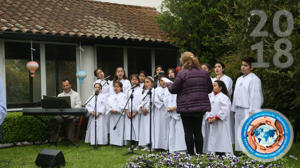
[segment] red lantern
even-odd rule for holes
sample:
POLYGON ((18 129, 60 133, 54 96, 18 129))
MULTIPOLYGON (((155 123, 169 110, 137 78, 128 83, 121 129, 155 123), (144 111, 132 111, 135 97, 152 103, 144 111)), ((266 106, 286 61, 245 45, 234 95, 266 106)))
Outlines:
POLYGON ((30 76, 33 77, 36 75, 34 74, 37 69, 39 68, 39 64, 35 61, 30 61, 28 62, 27 62, 26 66, 30 73, 30 76))

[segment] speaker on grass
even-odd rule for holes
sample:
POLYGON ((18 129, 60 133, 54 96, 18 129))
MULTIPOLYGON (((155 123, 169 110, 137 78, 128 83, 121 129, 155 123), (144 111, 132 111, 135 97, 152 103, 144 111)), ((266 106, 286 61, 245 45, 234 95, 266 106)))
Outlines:
POLYGON ((65 160, 64 156, 62 152, 58 150, 47 149, 43 149, 38 155, 35 161, 36 165, 43 168, 54 167, 66 166, 65 165, 65 160))

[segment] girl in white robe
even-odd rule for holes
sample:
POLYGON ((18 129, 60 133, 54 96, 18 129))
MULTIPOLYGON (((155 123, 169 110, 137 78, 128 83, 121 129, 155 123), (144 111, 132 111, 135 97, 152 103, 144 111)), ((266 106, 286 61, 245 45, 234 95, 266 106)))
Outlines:
POLYGON ((167 102, 167 97, 169 93, 167 86, 165 81, 159 79, 159 83, 160 87, 157 87, 154 92, 154 110, 153 115, 154 119, 153 122, 154 130, 153 128, 154 133, 152 137, 153 141, 153 148, 156 149, 161 149, 168 150, 169 144, 168 145, 169 135, 169 128, 170 118, 168 113, 166 104, 167 102))
MULTIPOLYGON (((111 88, 113 88, 112 84, 113 82, 107 79, 106 81, 105 78, 105 74, 103 70, 101 69, 103 68, 98 67, 94 72, 95 77, 97 77, 97 80, 93 83, 93 87, 95 83, 100 83, 102 86, 101 94, 105 94, 106 95, 106 99, 105 102, 107 102, 108 98, 113 92, 112 93, 113 89, 111 88)), ((109 135, 109 124, 110 118, 109 120, 109 115, 106 115, 107 125, 107 131, 109 135)), ((93 92, 94 94, 94 89, 93 92)))
POLYGON ((115 73, 113 80, 113 83, 112 82, 111 85, 111 91, 109 92, 113 93, 114 92, 114 88, 113 84, 115 81, 118 81, 122 83, 123 87, 124 88, 122 88, 124 92, 128 90, 130 87, 131 89, 131 84, 129 80, 128 80, 123 67, 117 67, 115 73))
MULTIPOLYGON (((136 87, 133 89, 129 89, 127 92, 127 100, 130 99, 128 103, 128 110, 126 110, 125 123, 125 133, 124 139, 127 141, 131 140, 131 106, 132 108, 132 122, 133 126, 132 131, 132 140, 134 141, 138 141, 139 129, 140 115, 138 107, 140 105, 142 97, 142 90, 140 87, 136 87), (133 96, 132 105, 130 97, 132 93, 133 91, 133 96)), ((130 77, 130 79, 132 87, 140 85, 139 84, 139 78, 137 74, 132 74, 130 77)))
POLYGON ((146 75, 147 74, 143 71, 140 71, 139 74, 139 84, 140 88, 144 89, 142 88, 144 88, 144 83, 146 75))
POLYGON ((228 153, 233 154, 230 131, 229 129, 230 125, 229 120, 229 116, 231 104, 226 86, 223 81, 217 80, 213 83, 213 92, 209 94, 209 97, 211 105, 211 111, 207 113, 206 118, 205 118, 208 122, 209 132, 205 132, 207 137, 204 142, 207 144, 203 145, 208 148, 205 151, 217 153, 228 153))
MULTIPOLYGON (((140 121, 139 137, 139 141, 138 145, 141 147, 145 147, 144 150, 149 150, 149 146, 146 146, 150 144, 150 113, 149 115, 150 109, 150 101, 151 99, 153 103, 153 96, 154 89, 152 88, 154 84, 154 81, 152 77, 148 76, 145 79, 145 83, 144 88, 142 92, 142 98, 141 102, 139 106, 139 112, 141 116, 140 121), (149 91, 153 92, 152 93, 152 95, 150 99, 149 91)), ((152 105, 152 124, 153 122, 153 104, 152 105)), ((153 135, 153 123, 152 125, 152 137, 153 135)))
MULTIPOLYGON (((225 74, 224 75, 225 68, 225 64, 222 62, 219 61, 215 63, 214 70, 216 75, 217 75, 216 77, 212 79, 212 83, 213 82, 217 80, 220 80, 224 82, 228 91, 230 96, 232 95, 232 88, 233 82, 231 78, 225 74)), ((231 111, 229 116, 230 126, 231 139, 233 144, 234 144, 234 119, 233 112, 231 111)))
POLYGON ((112 145, 123 146, 124 144, 124 117, 125 113, 123 111, 127 109, 124 109, 124 108, 126 101, 126 96, 122 91, 122 83, 117 81, 115 82, 114 83, 114 94, 111 95, 108 99, 107 109, 107 113, 110 114, 110 144, 112 145), (121 118, 118 123, 117 126, 116 124, 119 118, 121 115, 121 118), (116 129, 115 130, 113 129, 115 126, 116 125, 116 129))
POLYGON ((95 112, 95 105, 96 95, 92 95, 88 100, 90 100, 86 106, 89 115, 89 119, 86 133, 85 140, 86 143, 90 143, 92 145, 97 144, 101 145, 105 145, 108 143, 107 134, 107 128, 105 111, 106 109, 106 105, 105 103, 107 99, 105 94, 102 94, 101 89, 102 88, 101 84, 95 82, 94 87, 94 92, 100 93, 97 97, 97 101, 96 110, 95 112), (95 126, 97 126, 96 133, 96 144, 95 141, 95 126), (96 125, 95 122, 95 114, 96 116, 96 125))
POLYGON ((170 120, 169 125, 169 152, 175 152, 186 151, 187 149, 185 139, 184 130, 180 114, 176 112, 177 102, 176 104, 177 95, 175 94, 171 94, 169 91, 169 93, 166 97, 166 104, 167 110, 169 113, 170 120))

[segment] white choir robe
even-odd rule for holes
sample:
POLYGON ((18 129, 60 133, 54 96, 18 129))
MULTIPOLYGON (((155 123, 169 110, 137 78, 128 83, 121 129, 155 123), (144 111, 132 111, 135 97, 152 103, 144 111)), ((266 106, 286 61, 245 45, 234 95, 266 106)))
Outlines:
POLYGON ((263 103, 263 97, 261 85, 261 80, 253 73, 249 73, 249 74, 245 76, 241 76, 237 79, 235 87, 231 109, 235 114, 235 150, 238 151, 242 151, 242 149, 239 143, 239 130, 240 128, 243 124, 245 120, 249 117, 250 113, 252 113, 256 110, 260 109, 263 103))
POLYGON ((123 146, 124 144, 124 119, 125 111, 122 115, 126 101, 126 95, 122 92, 121 92, 117 94, 116 93, 112 94, 108 99, 107 108, 107 114, 111 115, 110 116, 110 144, 114 145, 123 146), (118 120, 121 115, 121 118, 115 130, 113 130, 114 127, 118 120), (110 110, 115 110, 119 113, 115 114, 111 113, 110 110))
MULTIPOLYGON (((113 93, 115 93, 110 91, 112 91, 111 89, 112 81, 108 80, 105 80, 99 79, 97 80, 93 83, 93 89, 95 84, 96 83, 100 83, 102 86, 101 92, 102 94, 106 94, 106 99, 105 103, 106 102, 108 101, 108 97, 113 93)), ((107 126, 107 131, 109 135, 109 123, 110 119, 108 118, 111 116, 106 114, 107 126)), ((93 92, 94 94, 94 89, 93 92)))
POLYGON ((167 113, 166 99, 169 93, 168 88, 157 87, 154 91, 154 105, 153 118, 154 116, 153 125, 153 131, 154 133, 152 137, 153 144, 153 148, 156 149, 161 149, 168 150, 169 144, 168 145, 169 133, 169 128, 170 118, 168 112, 167 113))
POLYGON ((209 123, 207 124, 209 128, 209 132, 206 132, 205 147, 207 147, 208 148, 203 151, 212 152, 225 152, 233 154, 233 152, 230 133, 230 128, 229 117, 231 105, 230 98, 221 92, 217 94, 211 93, 210 92, 209 97, 211 105, 211 112, 207 112, 205 120, 208 120, 209 116, 211 118, 215 118, 216 116, 220 119, 216 120, 214 123, 209 123))
MULTIPOLYGON (((220 79, 222 81, 223 81, 228 91, 230 96, 232 95, 232 89, 233 83, 232 79, 228 76, 224 74, 220 79)), ((232 111, 231 110, 229 118, 230 122, 230 125, 231 131, 230 131, 232 143, 234 144, 234 116, 232 111)), ((216 77, 212 79, 212 83, 213 82, 218 79, 216 77)))
MULTIPOLYGON (((131 101, 130 96, 132 92, 132 88, 127 91, 127 99, 129 99, 128 106, 128 111, 129 113, 131 112, 131 108, 132 106, 132 113, 135 111, 139 111, 139 109, 138 108, 141 102, 142 96, 142 88, 141 90, 138 86, 137 88, 134 88, 133 97, 133 105, 131 106, 131 101)), ((140 116, 142 114, 138 113, 133 119, 132 117, 132 122, 133 126, 132 131, 132 140, 137 141, 138 141, 139 130, 140 116)), ((131 119, 126 116, 128 115, 125 115, 125 133, 124 138, 125 140, 129 140, 131 139, 130 134, 131 136, 131 119)))
MULTIPOLYGON (((231 78, 224 74, 220 79, 222 81, 223 81, 226 86, 227 89, 230 95, 232 95, 232 88, 233 82, 231 78)), ((215 78, 212 78, 212 82, 213 82, 217 80, 216 76, 215 78)))
MULTIPOLYGON (((108 144, 107 133, 107 122, 105 113, 106 111, 106 103, 105 103, 107 99, 105 94, 99 94, 97 98, 97 108, 96 113, 100 113, 100 114, 96 120, 97 129, 96 130, 96 144, 98 144, 103 145, 108 144)), ((85 139, 85 142, 90 144, 93 145, 95 144, 95 117, 90 115, 89 118, 85 139)), ((86 106, 86 108, 89 114, 94 111, 95 111, 95 97, 93 97, 94 95, 87 100, 91 99, 89 103, 86 106)))
MULTIPOLYGON (((180 114, 175 110, 176 111, 170 112, 169 113, 170 120, 169 127, 169 152, 171 152, 186 151, 187 149, 185 139, 185 137, 183 125, 180 114)), ((176 98, 177 100, 177 96, 178 95, 169 93, 167 97, 166 105, 168 109, 169 108, 177 107, 176 98)))
MULTIPOLYGON (((122 87, 123 92, 126 93, 127 90, 131 88, 131 84, 129 80, 125 79, 123 79, 119 81, 121 82, 123 86, 122 87)), ((114 93, 113 80, 110 85, 110 90, 111 88, 110 93, 114 93)))
POLYGON ((142 90, 144 86, 144 83, 140 83, 139 86, 142 90))
MULTIPOLYGON (((140 104, 138 107, 140 115, 140 125, 138 143, 139 146, 145 146, 149 144, 150 143, 150 95, 148 95, 146 94, 150 91, 149 90, 145 90, 143 94, 142 92, 142 99, 140 104), (143 106, 147 111, 148 113, 145 115, 141 109, 143 106)), ((151 116, 152 120, 152 134, 151 136, 153 136, 153 103, 152 105, 152 112, 151 116)), ((154 89, 151 89, 152 95, 152 103, 153 101, 153 95, 154 89)), ((153 141, 152 142, 153 144, 153 141)))
MULTIPOLYGON (((93 84, 93 89, 95 84, 95 83, 99 83, 103 86, 102 87, 101 93, 105 94, 109 94, 107 95, 111 94, 111 87, 112 81, 107 80, 97 79, 93 84)), ((94 89, 93 92, 94 94, 94 89)))

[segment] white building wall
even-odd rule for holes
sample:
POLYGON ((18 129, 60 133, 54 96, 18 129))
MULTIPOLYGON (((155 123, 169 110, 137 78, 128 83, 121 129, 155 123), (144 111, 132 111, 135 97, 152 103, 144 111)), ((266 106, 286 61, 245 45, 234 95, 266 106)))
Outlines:
MULTIPOLYGON (((80 60, 82 61, 77 63, 79 64, 78 67, 77 71, 80 70, 84 70, 87 74, 87 76, 83 81, 81 86, 78 81, 79 86, 78 84, 79 92, 80 93, 82 102, 85 103, 85 102, 89 97, 92 93, 92 85, 95 80, 94 74, 94 70, 97 68, 95 66, 96 54, 94 46, 82 46, 83 50, 84 50, 81 54, 81 59, 79 58, 79 62, 80 60)), ((78 54, 79 54, 79 52, 75 52, 78 54)), ((78 49, 79 51, 79 48, 78 49)))

